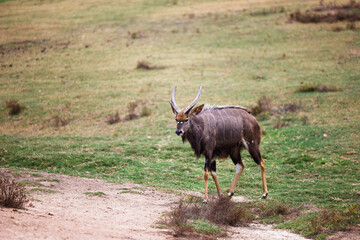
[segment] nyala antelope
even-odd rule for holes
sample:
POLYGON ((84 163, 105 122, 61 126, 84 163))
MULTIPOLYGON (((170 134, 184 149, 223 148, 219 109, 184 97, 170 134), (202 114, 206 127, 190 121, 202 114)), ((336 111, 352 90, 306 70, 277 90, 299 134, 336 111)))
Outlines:
POLYGON ((224 107, 212 106, 204 107, 204 104, 194 108, 200 97, 202 86, 201 86, 195 99, 189 106, 184 109, 180 109, 175 102, 176 84, 172 93, 170 104, 176 120, 177 124, 176 134, 182 137, 183 142, 188 141, 198 159, 201 155, 205 156, 204 176, 205 184, 205 188, 204 203, 206 203, 208 198, 208 179, 210 173, 215 183, 218 195, 222 196, 216 173, 216 158, 225 158, 230 157, 235 165, 236 170, 236 174, 228 194, 230 197, 234 195, 235 188, 244 168, 240 153, 243 148, 247 150, 253 159, 259 166, 261 171, 263 190, 262 198, 265 200, 268 194, 267 189, 265 173, 265 166, 259 149, 259 145, 261 140, 261 130, 255 118, 244 108, 236 106, 222 106, 224 107))

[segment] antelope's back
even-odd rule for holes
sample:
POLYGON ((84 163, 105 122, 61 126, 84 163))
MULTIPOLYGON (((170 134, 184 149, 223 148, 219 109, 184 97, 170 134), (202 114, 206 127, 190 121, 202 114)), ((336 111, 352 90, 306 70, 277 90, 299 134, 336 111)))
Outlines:
POLYGON ((249 124, 245 120, 249 118, 253 118, 246 109, 239 107, 228 106, 230 107, 208 107, 203 110, 197 117, 201 118, 204 125, 204 131, 209 134, 209 136, 216 139, 216 146, 230 146, 239 143, 243 137, 245 125, 249 124))

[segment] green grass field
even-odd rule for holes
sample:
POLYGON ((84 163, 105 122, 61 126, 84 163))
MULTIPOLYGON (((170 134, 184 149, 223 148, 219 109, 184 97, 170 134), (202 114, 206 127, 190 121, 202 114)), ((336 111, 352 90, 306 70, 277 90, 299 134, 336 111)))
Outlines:
MULTIPOLYGON (((169 103, 174 83, 178 86, 176 100, 179 107, 185 107, 193 100, 201 83, 204 88, 199 103, 218 105, 232 104, 252 108, 264 96, 271 100, 272 110, 259 115, 258 120, 264 131, 261 149, 265 161, 270 201, 278 201, 296 205, 309 203, 317 207, 344 209, 360 202, 360 69, 360 23, 355 21, 355 28, 349 26, 349 22, 306 24, 290 21, 289 15, 297 10, 305 11, 319 5, 319 1, 261 0, 252 3, 240 1, 136 0, 132 1, 38 0, 0 1, 0 167, 22 168, 89 177, 98 177, 115 182, 135 182, 169 191, 186 190, 203 191, 203 159, 196 159, 189 145, 183 143, 174 133, 176 125, 169 103), (109 125, 106 120, 117 112, 122 118, 130 112, 129 104, 139 104, 134 113, 140 114, 143 105, 148 109, 150 115, 109 125), (300 92, 300 86, 312 84, 333 87, 338 91, 326 91, 300 92), (6 102, 16 100, 23 109, 19 114, 10 115, 6 102), (138 61, 146 61, 159 69, 147 70, 137 68, 138 61), (280 107, 289 104, 296 106, 295 111, 285 111, 280 107)), ((236 189, 236 194, 258 201, 262 194, 260 170, 245 150, 242 156, 246 167, 236 189)), ((235 174, 235 168, 230 160, 221 160, 218 164, 218 176, 222 190, 228 190, 235 174)), ((210 182, 210 194, 216 194, 215 185, 210 182)), ((349 1, 336 1, 339 5, 349 1)))

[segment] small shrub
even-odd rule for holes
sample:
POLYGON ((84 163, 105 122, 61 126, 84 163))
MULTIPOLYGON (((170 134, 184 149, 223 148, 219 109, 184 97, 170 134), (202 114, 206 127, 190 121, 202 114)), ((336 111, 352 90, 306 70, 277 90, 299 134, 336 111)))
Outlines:
POLYGON ((135 113, 135 111, 138 106, 138 102, 136 101, 128 103, 127 107, 128 109, 128 113, 125 117, 125 120, 133 120, 138 118, 139 116, 139 115, 135 113))
POLYGON ((140 117, 145 117, 150 115, 152 110, 145 105, 142 106, 142 110, 141 110, 140 114, 135 113, 136 108, 139 106, 139 103, 143 104, 145 104, 140 101, 133 101, 135 102, 130 102, 127 106, 128 110, 128 114, 125 116, 125 120, 132 120, 136 119, 140 117))
POLYGON ((262 96, 257 102, 257 104, 256 106, 251 108, 251 111, 254 116, 261 114, 259 113, 270 111, 272 107, 272 99, 270 97, 266 96, 262 96))
POLYGON ((190 232, 192 231, 192 227, 187 224, 187 220, 189 216, 192 211, 192 207, 190 207, 190 203, 186 203, 186 202, 182 200, 177 206, 173 208, 169 215, 169 220, 168 224, 172 227, 175 236, 183 236, 186 232, 190 232))
POLYGON ((19 209, 23 208, 25 203, 29 201, 28 200, 25 194, 24 195, 25 188, 22 184, 14 182, 14 181, 4 178, 0 178, 0 191, 1 189, 0 196, 0 205, 11 208, 19 208, 19 209))
POLYGON ((251 218, 250 211, 241 204, 236 204, 228 197, 219 197, 218 199, 209 201, 207 209, 205 215, 208 220, 217 224, 227 225, 234 226, 242 226, 246 225, 251 222, 251 218))
POLYGON ((117 112, 113 115, 111 115, 107 116, 106 121, 109 125, 114 124, 120 122, 120 120, 121 120, 118 112, 117 112))
POLYGON ((24 106, 20 105, 17 100, 10 100, 5 102, 5 108, 9 109, 9 115, 16 115, 20 113, 24 108, 24 106))
POLYGON ((136 101, 132 102, 128 103, 128 104, 127 106, 129 115, 132 114, 134 114, 137 107, 138 107, 138 103, 139 102, 136 101))

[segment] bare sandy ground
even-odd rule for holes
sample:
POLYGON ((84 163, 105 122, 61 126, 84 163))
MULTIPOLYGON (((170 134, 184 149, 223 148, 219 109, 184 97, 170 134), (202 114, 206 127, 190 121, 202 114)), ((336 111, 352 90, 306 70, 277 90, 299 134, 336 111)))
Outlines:
MULTIPOLYGON (((134 184, 120 184, 108 183, 102 180, 73 177, 48 173, 37 173, 42 176, 24 173, 15 180, 26 180, 43 183, 43 186, 35 186, 38 188, 51 190, 56 192, 34 191, 31 195, 31 199, 24 210, 17 210, 6 208, 0 208, 0 239, 175 239, 170 230, 157 228, 157 223, 163 214, 178 202, 182 196, 178 195, 160 192, 148 187, 134 184), (50 182, 49 179, 58 179, 50 182)), ((248 227, 229 228, 228 239, 300 239, 304 238, 284 230, 275 230, 269 225, 253 224, 248 227)), ((5 169, 0 169, 0 177, 13 178, 12 174, 5 169)))

